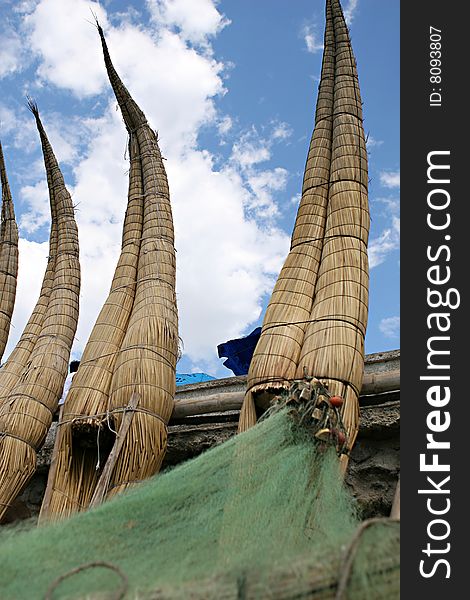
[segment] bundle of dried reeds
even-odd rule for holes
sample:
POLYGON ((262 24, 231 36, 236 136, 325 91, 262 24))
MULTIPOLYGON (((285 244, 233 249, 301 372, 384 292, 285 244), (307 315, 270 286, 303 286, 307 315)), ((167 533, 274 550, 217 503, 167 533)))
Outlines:
POLYGON ((44 503, 41 510, 40 520, 63 518, 74 512, 88 507, 101 471, 97 466, 98 461, 103 467, 104 457, 100 458, 97 444, 106 453, 105 437, 113 425, 109 422, 108 403, 110 385, 116 359, 123 340, 134 301, 138 261, 142 233, 143 215, 143 201, 141 167, 137 141, 134 135, 129 144, 130 165, 128 203, 123 227, 122 248, 111 286, 110 292, 100 312, 84 351, 79 368, 75 375, 65 401, 58 432, 55 472, 51 472, 44 503))
POLYGON ((2 357, 6 346, 9 333, 12 313, 14 308, 16 294, 16 290, 18 266, 18 230, 15 218, 14 208, 6 171, 1 141, 0 144, 0 176, 2 191, 2 201, 0 231, 0 361, 2 357))
POLYGON ((315 291, 315 300, 310 322, 307 328, 298 367, 297 376, 301 376, 305 368, 327 382, 331 394, 342 396, 345 401, 342 414, 348 437, 348 444, 351 448, 358 433, 359 421, 358 396, 363 375, 364 355, 364 343, 368 314, 368 264, 367 247, 369 227, 367 154, 362 122, 362 106, 355 60, 352 51, 347 26, 338 0, 332 0, 336 47, 333 126, 333 142, 327 222, 321 264, 315 291))
POLYGON ((88 507, 105 463, 100 457, 100 436, 108 430, 119 430, 124 412, 134 392, 139 394, 139 402, 110 478, 105 493, 112 495, 159 470, 166 448, 166 425, 172 413, 175 388, 175 374, 178 349, 177 317, 175 287, 175 259, 173 226, 167 179, 156 135, 149 126, 143 113, 130 95, 114 68, 101 27, 97 24, 102 44, 106 68, 129 134, 130 172, 128 206, 124 224, 122 250, 109 296, 98 318, 65 402, 57 447, 57 470, 49 482, 40 518, 59 518, 88 507), (83 439, 88 438, 90 443, 84 448, 83 439))
MULTIPOLYGON (((327 0, 325 42, 322 77, 317 105, 317 120, 319 111, 323 119, 316 123, 313 139, 319 126, 329 128, 330 142, 327 154, 324 146, 312 149, 317 157, 310 170, 307 162, 305 178, 312 178, 315 172, 319 179, 312 181, 316 191, 327 172, 325 200, 320 203, 323 228, 316 238, 304 233, 305 222, 318 225, 318 196, 300 206, 292 240, 292 247, 277 283, 265 317, 262 333, 253 358, 248 377, 248 388, 239 429, 244 430, 256 421, 253 397, 263 403, 280 387, 285 387, 287 379, 302 378, 306 373, 322 380, 333 394, 344 397, 343 416, 350 448, 357 434, 359 409, 357 400, 363 374, 364 342, 368 311, 368 269, 367 246, 369 227, 367 157, 362 121, 362 106, 355 62, 346 25, 339 0, 327 0), (310 266, 305 249, 318 245, 319 238, 321 255, 317 276, 312 284, 310 266), (309 297, 305 300, 307 314, 298 313, 299 289, 309 297), (291 280, 285 281, 284 272, 293 263, 291 280), (283 314, 272 317, 278 304, 283 306, 283 314), (292 351, 293 337, 297 344, 297 353, 292 351), (302 248, 303 255, 294 254, 296 248, 302 248), (320 95, 326 88, 328 92, 326 99, 320 95)), ((302 200, 304 202, 305 182, 302 200)))
POLYGON ((0 406, 5 402, 14 386, 25 369, 42 328, 44 317, 49 301, 55 269, 55 261, 57 250, 57 221, 55 215, 55 206, 51 206, 51 216, 52 214, 48 261, 39 296, 38 300, 18 342, 10 354, 7 360, 0 370, 0 406))
MULTIPOLYGON (((78 234, 71 197, 65 187, 63 178, 40 119, 37 107, 31 100, 28 105, 35 117, 42 145, 49 189, 52 217, 55 221, 52 228, 57 234, 55 261, 48 301, 43 314, 41 327, 25 366, 0 408, 0 454, 2 465, 0 472, 0 517, 33 474, 36 467, 36 452, 43 442, 49 428, 61 394, 68 369, 69 356, 77 324, 80 281, 80 270, 78 256, 78 234)), ((49 285, 49 273, 46 274, 46 289, 49 285)), ((26 350, 22 346, 20 355, 26 350)), ((54 241, 51 234, 51 246, 54 241)), ((26 328, 31 325, 31 319, 26 328)))
POLYGON ((328 2, 321 78, 318 95, 314 129, 311 140, 305 168, 301 199, 292 238, 291 248, 274 288, 265 316, 262 333, 251 363, 248 378, 248 391, 240 416, 240 432, 257 422, 253 395, 288 386, 295 375, 306 327, 310 318, 318 270, 323 246, 330 173, 332 133, 335 51, 334 31, 330 6, 328 2))
POLYGON ((116 363, 111 383, 109 408, 115 412, 116 428, 120 425, 123 410, 128 404, 131 396, 134 392, 140 395, 140 402, 131 424, 111 477, 108 494, 110 496, 156 473, 160 468, 166 449, 167 425, 173 409, 176 383, 175 373, 178 354, 178 324, 175 288, 176 271, 173 224, 167 179, 156 135, 147 122, 145 116, 130 95, 117 74, 112 64, 102 29, 98 26, 108 75, 120 107, 130 137, 137 140, 141 165, 144 208, 142 238, 139 255, 136 292, 134 303, 127 330, 116 363))

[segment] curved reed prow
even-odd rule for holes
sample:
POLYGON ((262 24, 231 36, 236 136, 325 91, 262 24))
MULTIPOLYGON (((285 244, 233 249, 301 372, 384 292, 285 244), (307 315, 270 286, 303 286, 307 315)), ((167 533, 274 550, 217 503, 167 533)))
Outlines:
POLYGON ((7 342, 10 329, 12 315, 15 303, 18 267, 18 228, 15 218, 14 207, 6 170, 2 146, 0 141, 0 176, 2 192, 2 199, 0 233, 0 361, 3 355, 7 342))
MULTIPOLYGON (((42 299, 47 302, 41 310, 41 320, 33 324, 40 327, 31 341, 35 342, 26 358, 24 346, 16 358, 28 359, 23 368, 16 373, 14 368, 8 372, 8 394, 4 397, 0 412, 0 460, 2 467, 0 471, 0 518, 13 500, 29 480, 36 468, 36 453, 45 439, 61 395, 67 373, 71 348, 77 326, 80 284, 80 268, 78 256, 78 234, 71 197, 67 190, 59 167, 41 121, 36 103, 29 99, 28 105, 36 120, 42 146, 49 190, 52 220, 51 233, 51 247, 57 251, 47 284, 50 291, 42 299)), ((19 360, 15 366, 22 367, 19 360)), ((27 328, 32 324, 31 318, 27 328)))

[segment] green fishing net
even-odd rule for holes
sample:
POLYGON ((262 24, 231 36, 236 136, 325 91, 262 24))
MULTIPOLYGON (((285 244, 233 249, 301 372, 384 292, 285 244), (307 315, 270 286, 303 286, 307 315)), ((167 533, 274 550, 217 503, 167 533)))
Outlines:
POLYGON ((43 599, 54 580, 76 567, 88 565, 85 569, 54 584, 50 598, 209 598, 335 598, 341 576, 345 582, 346 598, 368 599, 398 598, 398 525, 390 523, 375 522, 357 537, 358 521, 352 500, 342 484, 335 448, 316 445, 311 436, 285 409, 261 422, 254 428, 88 512, 79 514, 64 522, 24 531, 5 527, 0 534, 0 596, 2 600, 43 599), (116 569, 92 566, 95 561, 105 561, 116 569), (116 592, 123 584, 123 577, 127 580, 122 596, 116 592))

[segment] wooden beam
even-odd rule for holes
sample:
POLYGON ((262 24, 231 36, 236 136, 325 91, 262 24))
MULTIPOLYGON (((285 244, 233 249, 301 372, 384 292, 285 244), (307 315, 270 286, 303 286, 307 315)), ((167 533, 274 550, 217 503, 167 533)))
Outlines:
POLYGON ((98 481, 95 491, 89 505, 89 508, 100 505, 104 501, 108 488, 113 469, 120 452, 135 413, 135 410, 141 398, 137 392, 133 392, 123 417, 115 442, 98 481))
POLYGON ((393 369, 395 370, 370 372, 364 374, 363 382, 360 396, 378 394, 401 389, 400 388, 400 369, 393 369))
MULTIPOLYGON (((209 394, 205 396, 196 396, 179 400, 175 398, 175 406, 172 415, 171 420, 179 420, 190 416, 194 416, 218 412, 223 412, 240 410, 244 396, 244 391, 234 391, 230 392, 221 392, 209 394)), ((400 389, 400 371, 398 369, 382 372, 368 373, 364 375, 363 386, 362 385, 361 395, 373 395, 398 390, 400 389)))
POLYGON ((244 395, 244 391, 234 391, 232 392, 222 392, 206 395, 208 396, 198 396, 187 398, 181 400, 175 399, 175 406, 172 415, 172 419, 181 419, 186 417, 217 412, 224 412, 236 410, 240 410, 244 395))

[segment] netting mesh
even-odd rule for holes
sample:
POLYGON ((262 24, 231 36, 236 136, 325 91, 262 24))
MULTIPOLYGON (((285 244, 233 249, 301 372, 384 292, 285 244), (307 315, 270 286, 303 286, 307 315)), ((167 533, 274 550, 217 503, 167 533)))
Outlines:
MULTIPOLYGON (((126 598, 293 598, 307 591, 314 598, 334 598, 344 553, 358 526, 353 502, 342 484, 335 449, 315 445, 310 434, 284 409, 242 434, 194 459, 135 488, 92 511, 75 515, 67 521, 24 532, 5 528, 0 539, 2 599, 44 598, 48 587, 56 578, 77 566, 95 561, 106 561, 117 567, 128 579, 126 598)), ((348 598, 397 598, 397 532, 395 527, 370 527, 354 552, 357 556, 347 582, 348 598)), ((87 569, 61 582, 52 594, 52 598, 109 598, 109 592, 120 585, 115 571, 96 567, 87 569)))

